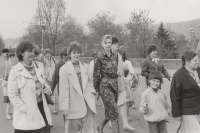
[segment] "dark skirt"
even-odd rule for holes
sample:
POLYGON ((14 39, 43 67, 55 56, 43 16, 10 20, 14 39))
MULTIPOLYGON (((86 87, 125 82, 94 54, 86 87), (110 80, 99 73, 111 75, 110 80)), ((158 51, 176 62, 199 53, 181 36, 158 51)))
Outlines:
POLYGON ((43 102, 42 101, 38 103, 38 107, 40 111, 40 112, 42 115, 45 122, 46 126, 40 129, 32 130, 20 130, 16 129, 15 128, 14 133, 50 133, 50 125, 48 125, 48 122, 44 111, 43 102))
POLYGON ((119 117, 117 102, 118 98, 118 86, 117 79, 102 79, 102 81, 100 85, 100 93, 105 109, 105 115, 106 119, 110 120, 111 121, 118 121, 119 117))
POLYGON ((4 103, 10 103, 10 101, 8 96, 4 96, 4 103))

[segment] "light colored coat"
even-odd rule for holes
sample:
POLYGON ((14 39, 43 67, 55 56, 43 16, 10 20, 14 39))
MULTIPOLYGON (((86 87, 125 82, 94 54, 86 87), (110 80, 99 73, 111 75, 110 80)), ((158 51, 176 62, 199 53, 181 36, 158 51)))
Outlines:
MULTIPOLYGON (((39 129, 45 126, 45 123, 41 114, 38 108, 36 97, 35 81, 31 75, 22 64, 20 61, 18 64, 17 64, 11 69, 8 80, 8 95, 11 102, 14 107, 13 121, 13 125, 15 129, 26 130, 32 130, 39 129)), ((34 67, 38 80, 42 83, 42 87, 43 89, 44 83, 46 87, 48 87, 45 82, 44 76, 43 73, 43 68, 44 68, 42 63, 37 62, 37 67, 34 63, 34 67)), ((42 89, 42 98, 44 109, 49 125, 52 125, 51 121, 52 121, 50 112, 49 108, 47 104, 46 98, 42 89)))
POLYGON ((91 93, 95 91, 91 88, 91 84, 89 84, 88 67, 88 65, 84 64, 81 62, 79 62, 79 67, 80 65, 82 84, 83 91, 82 93, 81 87, 79 83, 79 80, 74 67, 71 61, 68 61, 67 63, 60 68, 59 75, 59 79, 60 96, 59 94, 60 110, 63 111, 68 111, 68 115, 64 118, 69 119, 74 119, 83 118, 87 113, 87 108, 86 103, 93 112, 96 113, 96 111, 95 96, 91 93))

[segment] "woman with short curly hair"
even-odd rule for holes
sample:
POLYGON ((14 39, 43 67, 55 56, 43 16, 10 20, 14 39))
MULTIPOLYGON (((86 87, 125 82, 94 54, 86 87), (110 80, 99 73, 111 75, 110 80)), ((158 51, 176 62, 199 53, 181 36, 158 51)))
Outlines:
MULTIPOLYGON (((159 71, 170 81, 171 76, 169 74, 165 68, 163 63, 161 59, 157 57, 158 49, 157 45, 153 44, 149 44, 147 48, 147 52, 149 55, 144 61, 142 65, 141 71, 141 75, 145 77, 146 77, 146 83, 148 87, 149 85, 149 79, 148 81, 149 75, 152 70, 159 71)), ((163 83, 163 79, 162 78, 161 83, 163 83)), ((161 89, 161 84, 159 88, 161 89)))
POLYGON ((72 42, 68 47, 67 52, 71 59, 64 64, 60 69, 59 74, 59 91, 60 91, 59 95, 60 109, 65 118, 65 133, 79 133, 77 132, 86 133, 94 133, 95 131, 94 125, 95 126, 94 116, 96 113, 95 98, 94 94, 96 93, 89 83, 90 81, 88 73, 88 65, 80 61, 80 57, 81 55, 82 49, 81 45, 77 42, 72 42))
POLYGON ((31 133, 29 132, 36 133, 50 133, 50 126, 52 125, 51 121, 52 121, 50 112, 49 108, 47 104, 47 97, 51 96, 51 91, 50 87, 46 84, 44 76, 44 68, 43 64, 39 62, 33 61, 34 57, 34 46, 29 42, 24 41, 20 43, 17 47, 16 51, 17 57, 19 61, 15 66, 13 66, 10 72, 8 80, 8 95, 11 102, 14 107, 13 120, 13 125, 15 129, 14 132, 17 133, 31 133))

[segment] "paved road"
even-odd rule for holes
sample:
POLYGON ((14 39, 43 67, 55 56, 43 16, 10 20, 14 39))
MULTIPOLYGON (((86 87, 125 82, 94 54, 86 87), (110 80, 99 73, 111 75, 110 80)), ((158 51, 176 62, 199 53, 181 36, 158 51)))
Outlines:
MULTIPOLYGON (((134 97, 137 109, 131 109, 130 111, 132 120, 130 123, 131 126, 136 128, 137 129, 133 132, 136 133, 149 133, 148 128, 147 122, 144 120, 142 114, 139 113, 138 109, 141 97, 140 91, 137 89, 134 94, 134 97)), ((0 105, 1 109, 0 110, 0 133, 13 133, 13 131, 12 120, 7 120, 5 117, 5 105, 3 102, 3 92, 1 86, 0 96, 1 100, 0 105)), ((53 127, 51 132, 54 133, 64 133, 64 128, 62 116, 61 114, 55 115, 52 114, 54 127, 53 127)), ((176 122, 173 118, 169 117, 169 123, 167 123, 168 132, 171 133, 175 133, 179 125, 179 122, 176 122)), ((169 103, 170 103, 169 94, 170 87, 170 83, 168 80, 164 79, 164 83, 162 86, 162 90, 167 94, 169 103)), ((102 106, 99 106, 97 107, 98 113, 96 116, 96 124, 98 125, 100 122, 102 118, 103 114, 103 110, 102 106)), ((140 77, 141 89, 142 92, 146 89, 145 80, 143 77, 140 77)), ((106 126, 104 129, 104 133, 112 133, 112 130, 106 124, 106 126)), ((124 133, 126 132, 122 130, 122 121, 120 118, 120 128, 122 133, 124 133)), ((175 71, 176 70, 171 69, 167 71, 171 74, 172 76, 175 71)), ((134 70, 138 73, 140 72, 140 68, 134 68, 134 70)), ((0 83, 1 85, 1 80, 0 83)))

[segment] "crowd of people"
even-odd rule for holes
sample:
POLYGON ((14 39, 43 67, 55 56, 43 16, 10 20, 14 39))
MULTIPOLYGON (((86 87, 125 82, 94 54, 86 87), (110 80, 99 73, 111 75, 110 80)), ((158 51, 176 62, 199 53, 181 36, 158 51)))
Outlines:
MULTIPOLYGON (((120 43, 117 37, 109 35, 104 35, 101 40, 102 50, 93 54, 94 59, 88 65, 80 60, 82 53, 82 46, 77 42, 72 42, 66 47, 61 50, 60 55, 60 62, 52 57, 53 53, 50 49, 44 49, 40 55, 38 48, 29 42, 23 41, 17 46, 16 53, 18 59, 18 63, 12 67, 9 73, 5 73, 2 85, 4 93, 4 101, 6 104, 6 119, 13 119, 14 133, 50 133, 53 126, 52 114, 58 115, 58 108, 63 116, 65 129, 65 133, 93 133, 97 130, 98 133, 102 133, 105 126, 108 122, 114 133, 120 133, 119 124, 119 115, 121 115, 123 125, 123 129, 131 132, 136 129, 127 123, 130 115, 130 108, 136 109, 133 94, 139 84, 139 77, 135 72, 131 63, 127 57, 125 52, 120 51, 120 43), (104 115, 100 124, 96 126, 95 116, 97 113, 96 105, 101 105, 100 100, 104 109, 104 115)), ((146 77, 146 88, 141 97, 139 110, 144 116, 144 118, 148 123, 150 133, 168 133, 166 124, 168 115, 172 116, 181 123, 177 133, 200 133, 200 82, 199 78, 200 72, 199 63, 199 59, 196 53, 192 51, 186 51, 182 57, 182 67, 176 71, 172 78, 165 68, 163 62, 158 56, 158 47, 154 44, 149 44, 147 51, 149 55, 143 62, 141 70, 141 75, 146 77), (167 96, 161 88, 163 81, 162 73, 171 83, 170 95, 171 105, 168 103, 167 96)))

